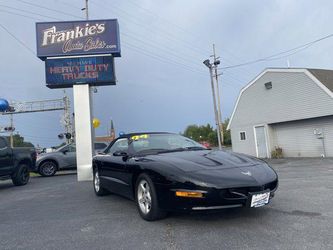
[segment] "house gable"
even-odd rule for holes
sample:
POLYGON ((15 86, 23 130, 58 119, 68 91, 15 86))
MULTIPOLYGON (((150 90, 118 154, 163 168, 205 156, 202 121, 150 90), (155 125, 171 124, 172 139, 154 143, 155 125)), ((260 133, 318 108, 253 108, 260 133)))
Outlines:
MULTIPOLYGON (((311 70, 303 69, 266 69, 245 87, 241 91, 239 95, 231 117, 228 129, 245 125, 265 123, 273 123, 324 116, 333 114, 333 94, 329 88, 329 80, 324 84, 319 80, 311 70), (269 83, 273 84, 271 89, 265 87, 265 83, 269 83)), ((320 72, 321 74, 326 73, 324 76, 327 78, 327 72, 320 72)))

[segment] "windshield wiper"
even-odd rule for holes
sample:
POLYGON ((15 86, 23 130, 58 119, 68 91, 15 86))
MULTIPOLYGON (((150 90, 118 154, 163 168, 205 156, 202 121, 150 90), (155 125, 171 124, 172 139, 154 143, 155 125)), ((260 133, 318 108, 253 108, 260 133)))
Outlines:
POLYGON ((184 151, 197 150, 210 150, 208 149, 203 147, 197 146, 192 146, 188 147, 183 147, 171 149, 163 149, 159 148, 153 149, 148 149, 137 152, 138 155, 157 154, 166 153, 180 152, 184 151))
POLYGON ((159 152, 164 150, 165 149, 157 148, 155 149, 148 149, 142 150, 137 152, 136 154, 140 155, 153 154, 158 154, 159 152))
POLYGON ((186 148, 176 148, 174 149, 166 149, 158 151, 158 153, 164 153, 175 152, 179 152, 187 150, 186 148))
POLYGON ((203 147, 197 146, 188 146, 190 147, 185 147, 185 149, 190 150, 210 150, 208 149, 203 147))

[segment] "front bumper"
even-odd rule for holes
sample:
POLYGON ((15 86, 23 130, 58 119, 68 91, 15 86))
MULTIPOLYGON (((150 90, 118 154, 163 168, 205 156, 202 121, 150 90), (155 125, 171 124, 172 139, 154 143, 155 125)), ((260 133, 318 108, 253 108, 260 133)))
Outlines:
MULTIPOLYGON (((155 185, 157 190, 159 206, 161 209, 169 211, 196 211, 209 210, 230 208, 241 207, 249 207, 250 202, 251 198, 251 193, 254 193, 264 191, 270 191, 270 196, 269 200, 271 200, 274 196, 278 186, 278 180, 271 182, 264 185, 252 187, 237 187, 221 189, 211 188, 201 188, 205 193, 203 198, 196 198, 178 197, 175 195, 175 191, 177 188, 164 185, 155 185)), ((200 190, 200 188, 196 186, 195 190, 200 190)))

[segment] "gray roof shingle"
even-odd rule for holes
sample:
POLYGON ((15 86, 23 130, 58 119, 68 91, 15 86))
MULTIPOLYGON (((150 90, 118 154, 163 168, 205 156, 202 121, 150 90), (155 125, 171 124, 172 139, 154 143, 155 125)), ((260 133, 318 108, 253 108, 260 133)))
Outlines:
POLYGON ((332 92, 333 92, 333 70, 315 69, 306 69, 313 75, 323 84, 332 92))

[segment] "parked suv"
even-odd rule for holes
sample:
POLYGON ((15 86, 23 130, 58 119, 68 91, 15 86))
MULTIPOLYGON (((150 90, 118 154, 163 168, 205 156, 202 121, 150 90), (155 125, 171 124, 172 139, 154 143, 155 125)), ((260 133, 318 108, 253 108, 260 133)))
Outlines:
MULTIPOLYGON (((52 176, 59 170, 68 170, 76 168, 76 148, 75 144, 69 144, 59 148, 55 152, 43 153, 37 156, 36 168, 36 172, 43 176, 47 177, 52 176)), ((94 143, 96 153, 104 150, 109 144, 102 142, 96 142, 94 143)))
POLYGON ((35 167, 36 159, 36 152, 34 148, 11 148, 8 143, 7 139, 4 137, 0 137, 0 179, 4 180, 5 179, 12 179, 13 184, 18 186, 27 184, 29 180, 30 176, 29 172, 35 167))

